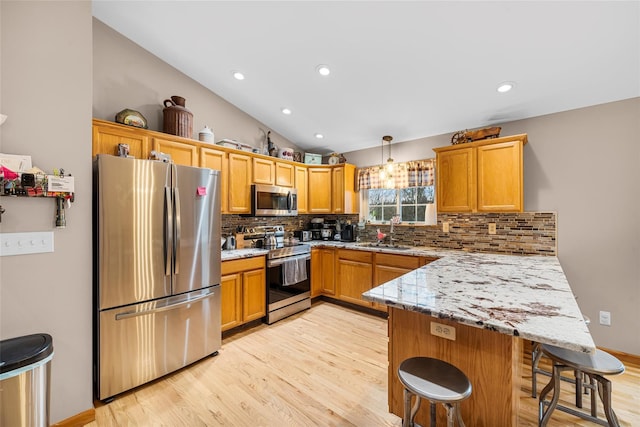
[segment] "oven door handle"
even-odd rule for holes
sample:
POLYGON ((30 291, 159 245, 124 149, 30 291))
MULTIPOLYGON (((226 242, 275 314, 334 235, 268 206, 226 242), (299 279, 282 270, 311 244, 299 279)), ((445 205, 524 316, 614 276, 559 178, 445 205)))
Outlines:
POLYGON ((282 264, 286 261, 295 260, 300 260, 298 259, 306 260, 310 259, 310 254, 304 254, 302 255, 291 256, 270 260, 268 261, 267 266, 268 268, 278 266, 282 264))

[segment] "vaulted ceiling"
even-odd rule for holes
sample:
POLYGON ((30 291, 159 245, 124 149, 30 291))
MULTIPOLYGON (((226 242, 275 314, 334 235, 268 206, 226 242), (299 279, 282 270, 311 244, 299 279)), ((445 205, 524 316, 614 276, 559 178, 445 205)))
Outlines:
POLYGON ((382 135, 391 134, 396 142, 484 126, 640 96, 640 2, 634 1, 163 1, 93 1, 93 13, 95 17, 306 150, 318 152, 349 151, 380 145, 382 135), (502 82, 514 82, 514 89, 503 94, 495 90, 502 82), (322 63, 331 69, 329 76, 321 76, 316 69, 322 63), (245 80, 234 80, 233 72, 243 72, 245 80), (287 107, 292 114, 281 113, 287 107))

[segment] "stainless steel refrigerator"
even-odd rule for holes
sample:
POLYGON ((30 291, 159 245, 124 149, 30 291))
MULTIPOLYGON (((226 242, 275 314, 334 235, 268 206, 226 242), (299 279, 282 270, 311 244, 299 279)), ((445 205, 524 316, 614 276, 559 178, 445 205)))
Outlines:
POLYGON ((208 169, 183 166, 156 161, 132 159, 99 154, 94 162, 94 278, 95 332, 94 347, 96 396, 100 400, 107 400, 115 395, 155 379, 217 352, 221 344, 220 293, 220 203, 219 172, 208 169))

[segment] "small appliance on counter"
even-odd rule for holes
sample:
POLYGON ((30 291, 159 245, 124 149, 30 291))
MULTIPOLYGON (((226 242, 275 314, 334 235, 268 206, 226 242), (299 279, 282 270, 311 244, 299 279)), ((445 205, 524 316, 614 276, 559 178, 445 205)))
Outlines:
POLYGON ((347 224, 342 226, 341 235, 341 241, 352 242, 356 241, 356 235, 357 225, 353 224, 347 224))
POLYGON ((294 236, 298 238, 301 242, 304 242, 309 241, 313 239, 312 235, 312 231, 308 230, 301 230, 299 231, 294 231, 294 236))

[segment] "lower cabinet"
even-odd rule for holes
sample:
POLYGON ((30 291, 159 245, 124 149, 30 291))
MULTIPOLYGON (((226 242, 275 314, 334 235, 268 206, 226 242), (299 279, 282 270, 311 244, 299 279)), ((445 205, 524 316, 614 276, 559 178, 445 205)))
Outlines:
POLYGON ((265 258, 262 256, 250 258, 226 261, 222 262, 221 275, 221 318, 222 332, 247 322, 261 318, 266 315, 266 287, 265 258))
POLYGON ((372 262, 374 253, 370 252, 353 250, 338 249, 337 254, 336 286, 338 291, 338 298, 344 301, 364 306, 371 307, 372 303, 363 299, 362 294, 372 288, 373 281, 372 262))
POLYGON ((314 297, 320 295, 327 295, 331 296, 335 295, 335 249, 327 248, 313 248, 311 255, 311 296, 314 297))

